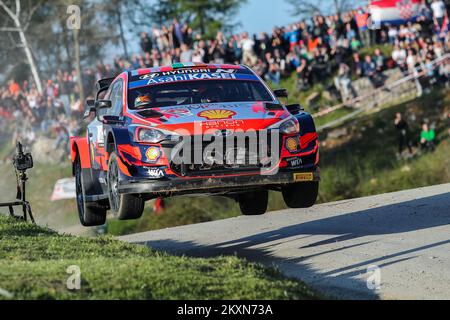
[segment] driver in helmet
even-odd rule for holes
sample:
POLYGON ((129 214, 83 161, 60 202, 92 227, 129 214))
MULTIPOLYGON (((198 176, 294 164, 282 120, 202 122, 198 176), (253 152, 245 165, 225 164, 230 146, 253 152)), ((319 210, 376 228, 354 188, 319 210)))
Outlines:
POLYGON ((148 95, 139 95, 135 100, 134 107, 137 109, 141 109, 149 106, 151 103, 152 102, 150 96, 148 95))

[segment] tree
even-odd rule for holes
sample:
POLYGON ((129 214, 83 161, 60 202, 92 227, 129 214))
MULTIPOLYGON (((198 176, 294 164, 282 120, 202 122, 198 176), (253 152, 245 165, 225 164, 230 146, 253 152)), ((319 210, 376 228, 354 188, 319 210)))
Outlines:
POLYGON ((42 84, 38 68, 34 59, 33 52, 27 37, 27 32, 34 15, 34 14, 41 4, 41 1, 27 2, 26 11, 22 6, 22 0, 8 1, 0 0, 0 8, 4 10, 5 16, 7 16, 12 24, 11 26, 5 26, 0 29, 1 32, 14 33, 18 34, 17 38, 13 36, 10 38, 14 43, 14 39, 18 39, 16 45, 22 47, 37 89, 41 94, 43 91, 42 84))
POLYGON ((330 0, 286 0, 292 6, 294 10, 292 16, 310 17, 316 14, 321 14, 323 15, 335 13, 342 13, 347 11, 354 7, 364 5, 368 1, 358 0, 357 1, 351 0, 333 0, 333 4, 334 5, 330 6, 330 0))
POLYGON ((232 25, 232 18, 237 12, 241 5, 247 1, 245 0, 198 0, 194 1, 190 0, 160 0, 153 15, 154 20, 161 23, 170 21, 176 18, 182 23, 185 22, 189 22, 191 27, 195 30, 208 37, 213 37, 218 30, 231 27, 232 25))

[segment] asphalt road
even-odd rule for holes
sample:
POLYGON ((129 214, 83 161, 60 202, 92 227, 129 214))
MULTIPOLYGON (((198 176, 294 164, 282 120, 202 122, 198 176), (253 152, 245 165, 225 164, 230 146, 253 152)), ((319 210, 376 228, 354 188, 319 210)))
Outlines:
POLYGON ((149 245, 153 248, 177 254, 200 257, 208 257, 222 255, 235 255, 276 267, 289 276, 299 278, 322 292, 336 298, 355 299, 450 299, 450 184, 319 205, 306 210, 288 210, 272 213, 259 217, 242 217, 127 236, 120 239, 130 242, 149 245))

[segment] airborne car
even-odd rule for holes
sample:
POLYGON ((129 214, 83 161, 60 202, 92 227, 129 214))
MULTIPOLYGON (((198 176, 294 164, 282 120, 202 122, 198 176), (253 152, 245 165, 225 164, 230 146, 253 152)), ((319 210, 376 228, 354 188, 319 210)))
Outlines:
POLYGON ((142 216, 145 202, 152 199, 184 195, 211 195, 231 198, 238 202, 244 215, 261 215, 267 211, 269 190, 282 192, 286 204, 292 208, 305 208, 314 205, 317 198, 320 178, 318 137, 312 117, 297 104, 288 106, 279 100, 287 100, 287 91, 283 89, 273 91, 247 66, 186 63, 178 63, 171 66, 137 70, 124 72, 114 79, 106 79, 98 81, 96 99, 87 101, 88 108, 84 116, 92 120, 88 126, 85 137, 71 137, 71 153, 76 184, 77 202, 80 220, 84 226, 104 225, 108 209, 120 220, 137 219, 142 216))

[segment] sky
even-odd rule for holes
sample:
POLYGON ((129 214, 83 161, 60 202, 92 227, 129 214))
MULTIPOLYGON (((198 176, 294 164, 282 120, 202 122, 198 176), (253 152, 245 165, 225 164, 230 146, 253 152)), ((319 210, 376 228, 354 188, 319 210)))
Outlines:
POLYGON ((250 34, 263 32, 264 31, 270 33, 274 26, 283 26, 298 20, 290 14, 291 6, 284 0, 249 0, 243 5, 242 5, 236 22, 241 22, 242 26, 236 29, 239 31, 248 31, 250 34))

